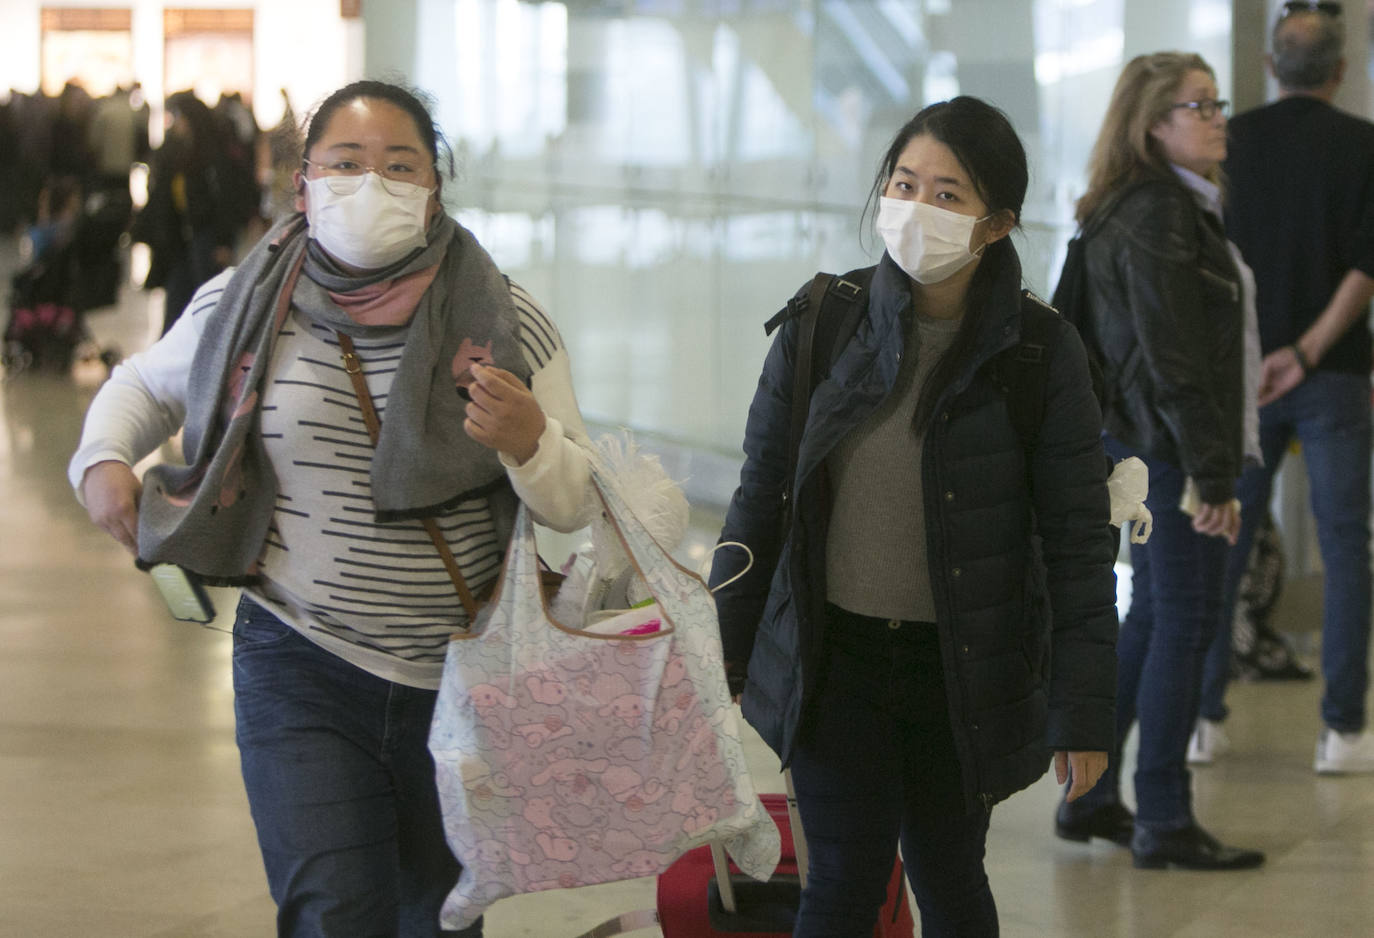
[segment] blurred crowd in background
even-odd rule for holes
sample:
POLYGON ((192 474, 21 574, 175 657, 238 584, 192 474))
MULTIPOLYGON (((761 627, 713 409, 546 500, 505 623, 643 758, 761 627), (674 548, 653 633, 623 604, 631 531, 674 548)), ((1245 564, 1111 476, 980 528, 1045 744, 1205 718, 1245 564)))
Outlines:
POLYGON ((119 286, 128 280, 129 245, 147 244, 149 257, 142 287, 166 291, 163 332, 175 321, 197 286, 234 261, 238 245, 255 240, 277 214, 291 209, 291 177, 299 153, 298 122, 284 90, 281 120, 264 131, 239 92, 225 93, 211 106, 186 90, 166 98, 162 134, 151 132, 152 110, 138 82, 103 97, 93 98, 78 83, 68 82, 58 96, 12 91, 0 107, 0 170, 11 184, 0 188, 0 236, 18 236, 20 265, 11 282, 4 351, 7 368, 69 364, 86 338, 83 314, 119 303, 119 286))

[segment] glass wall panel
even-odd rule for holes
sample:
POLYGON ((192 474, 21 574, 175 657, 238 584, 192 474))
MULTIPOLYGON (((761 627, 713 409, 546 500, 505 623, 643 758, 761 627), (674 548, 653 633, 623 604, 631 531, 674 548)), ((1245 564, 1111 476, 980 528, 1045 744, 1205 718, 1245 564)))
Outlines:
POLYGON ((1120 65, 1135 53, 1175 47, 1198 50, 1216 67, 1223 95, 1230 87, 1230 4, 1225 0, 493 0, 420 0, 416 83, 434 93, 460 165, 458 180, 445 191, 456 215, 477 233, 503 267, 547 305, 568 340, 583 410, 594 420, 658 434, 694 448, 738 454, 747 409, 768 344, 761 326, 818 268, 840 272, 875 261, 872 231, 861 232, 860 218, 882 151, 897 128, 924 104, 964 93, 988 98, 1007 112, 1028 146, 1033 180, 1018 241, 1028 286, 1044 294, 1052 287, 1091 145, 1120 65))

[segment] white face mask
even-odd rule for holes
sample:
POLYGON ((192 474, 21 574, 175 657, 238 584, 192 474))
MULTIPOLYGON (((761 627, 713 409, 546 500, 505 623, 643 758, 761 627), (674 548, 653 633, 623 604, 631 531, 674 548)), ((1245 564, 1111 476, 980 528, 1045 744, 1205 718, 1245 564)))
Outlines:
POLYGON ((980 254, 968 250, 975 224, 990 216, 976 218, 920 202, 881 197, 876 227, 886 246, 888 254, 908 275, 921 284, 937 283, 947 279, 976 259, 980 254))
POLYGON ((430 189, 409 183, 387 180, 384 187, 381 175, 370 171, 358 177, 319 177, 307 180, 306 211, 310 234, 329 254, 347 265, 366 270, 386 267, 426 244, 426 226, 428 218, 430 189), (340 191, 342 179, 344 187, 356 181, 357 189, 340 191))

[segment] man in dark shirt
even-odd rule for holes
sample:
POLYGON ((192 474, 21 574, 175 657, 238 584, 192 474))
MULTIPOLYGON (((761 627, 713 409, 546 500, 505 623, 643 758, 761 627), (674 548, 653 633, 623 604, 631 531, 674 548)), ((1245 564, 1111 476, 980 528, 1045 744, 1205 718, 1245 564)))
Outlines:
POLYGON ((1344 29, 1338 3, 1287 2, 1275 27, 1270 67, 1280 86, 1280 99, 1231 121, 1229 155, 1223 167, 1229 182, 1228 232, 1254 271, 1263 364, 1259 391, 1262 468, 1248 470, 1237 489, 1243 506, 1241 532, 1228 564, 1224 626, 1209 654, 1199 721, 1189 759, 1206 763, 1216 750, 1231 655, 1231 610, 1257 525, 1267 509, 1277 466, 1294 437, 1302 443, 1325 574, 1322 666, 1325 688, 1321 706, 1324 726, 1317 745, 1315 767, 1318 773, 1374 772, 1374 735, 1366 731, 1371 599, 1370 551, 1371 345, 1368 304, 1374 293, 1374 124, 1334 109, 1330 102, 1342 78, 1344 29))

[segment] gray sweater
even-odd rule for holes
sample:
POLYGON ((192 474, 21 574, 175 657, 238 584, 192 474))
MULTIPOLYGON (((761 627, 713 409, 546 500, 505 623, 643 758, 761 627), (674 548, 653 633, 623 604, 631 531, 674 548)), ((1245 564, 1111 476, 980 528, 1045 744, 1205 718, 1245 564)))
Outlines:
POLYGON ((936 613, 930 581, 921 472, 923 443, 913 425, 916 406, 927 377, 953 343, 960 320, 941 320, 917 315, 914 330, 909 327, 896 381, 891 394, 869 418, 851 430, 835 449, 828 462, 833 507, 826 551, 827 600, 862 616, 934 622, 936 613))

